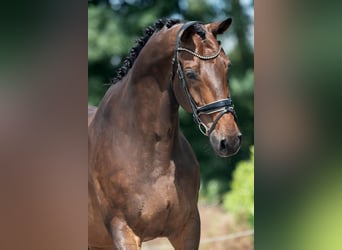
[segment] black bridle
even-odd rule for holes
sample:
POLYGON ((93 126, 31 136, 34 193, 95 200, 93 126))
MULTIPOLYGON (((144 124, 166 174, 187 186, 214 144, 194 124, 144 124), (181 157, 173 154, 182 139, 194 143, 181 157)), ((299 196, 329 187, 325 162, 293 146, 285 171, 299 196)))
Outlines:
POLYGON ((174 55, 172 60, 171 79, 171 85, 174 79, 174 71, 175 63, 177 63, 177 67, 176 69, 178 77, 185 92, 188 98, 191 108, 193 112, 193 117, 200 130, 204 135, 209 136, 214 129, 220 118, 225 114, 229 112, 233 114, 235 121, 237 118, 231 98, 226 98, 221 100, 215 101, 200 107, 199 108, 191 95, 184 78, 184 76, 182 68, 178 58, 178 52, 183 51, 187 52, 203 60, 208 60, 215 59, 220 53, 222 49, 220 45, 218 52, 210 56, 206 56, 200 55, 195 52, 188 49, 179 47, 180 43, 180 36, 181 32, 198 22, 196 21, 192 21, 186 23, 181 27, 177 33, 176 38, 176 43, 174 51, 174 55), (210 114, 220 112, 213 122, 210 128, 205 125, 200 118, 200 115, 204 114, 209 115, 210 114))

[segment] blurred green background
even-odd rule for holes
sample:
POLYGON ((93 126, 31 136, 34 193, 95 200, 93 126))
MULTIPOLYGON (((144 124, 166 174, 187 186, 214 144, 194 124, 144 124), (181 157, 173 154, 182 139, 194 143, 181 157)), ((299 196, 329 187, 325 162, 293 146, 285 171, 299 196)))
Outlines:
POLYGON ((238 116, 238 124, 243 135, 243 142, 240 152, 235 156, 226 159, 217 157, 212 150, 207 137, 203 136, 196 128, 191 115, 180 108, 181 128, 194 150, 201 165, 201 182, 200 199, 202 203, 211 204, 225 204, 224 208, 238 216, 243 213, 253 222, 254 212, 254 165, 252 144, 254 146, 254 1, 245 0, 241 1, 235 0, 231 1, 219 0, 171 0, 167 1, 145 0, 98 0, 88 2, 88 103, 96 106, 101 100, 117 70, 130 49, 134 44, 136 39, 142 35, 145 28, 153 23, 158 19, 163 17, 190 20, 196 20, 207 23, 209 22, 223 20, 227 17, 232 17, 233 21, 232 25, 228 31, 219 37, 225 50, 232 62, 232 67, 228 75, 231 93, 238 116))

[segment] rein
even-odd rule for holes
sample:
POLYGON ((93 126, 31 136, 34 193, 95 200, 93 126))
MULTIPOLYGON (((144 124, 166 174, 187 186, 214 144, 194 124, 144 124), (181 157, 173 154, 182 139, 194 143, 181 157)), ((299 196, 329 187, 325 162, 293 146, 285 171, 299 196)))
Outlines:
POLYGON ((181 83, 182 87, 188 98, 191 108, 193 112, 193 117, 199 129, 205 136, 209 136, 214 129, 220 118, 225 114, 229 112, 233 114, 235 121, 237 118, 231 98, 226 98, 221 100, 215 101, 200 107, 198 107, 196 103, 192 97, 185 81, 183 71, 180 63, 178 57, 178 52, 183 51, 191 54, 203 60, 211 60, 217 58, 221 52, 222 48, 220 46, 217 52, 212 55, 208 56, 204 56, 197 53, 186 48, 179 47, 180 43, 180 35, 182 31, 198 22, 196 21, 192 21, 184 24, 178 31, 176 37, 176 43, 174 51, 174 55, 172 60, 171 81, 172 85, 174 78, 174 69, 176 61, 177 63, 177 69, 176 69, 178 77, 181 83), (210 128, 204 124, 200 117, 203 114, 207 115, 211 114, 220 112, 213 122, 210 128))

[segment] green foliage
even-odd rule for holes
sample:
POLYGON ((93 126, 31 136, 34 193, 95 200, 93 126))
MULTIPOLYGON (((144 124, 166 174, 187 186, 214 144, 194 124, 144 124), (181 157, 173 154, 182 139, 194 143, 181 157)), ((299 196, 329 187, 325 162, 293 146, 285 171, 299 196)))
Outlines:
POLYGON ((233 174, 233 180, 231 184, 231 191, 224 196, 223 203, 224 208, 235 215, 235 217, 240 218, 246 215, 253 226, 254 222, 254 145, 251 148, 251 158, 248 160, 239 162, 236 169, 233 174))
POLYGON ((112 12, 108 9, 103 6, 95 7, 91 5, 88 9, 88 16, 89 20, 88 25, 88 59, 90 63, 99 60, 104 57, 114 55, 121 54, 123 49, 129 50, 129 47, 124 48, 126 44, 125 33, 121 35, 115 35, 121 31, 117 21, 112 12))

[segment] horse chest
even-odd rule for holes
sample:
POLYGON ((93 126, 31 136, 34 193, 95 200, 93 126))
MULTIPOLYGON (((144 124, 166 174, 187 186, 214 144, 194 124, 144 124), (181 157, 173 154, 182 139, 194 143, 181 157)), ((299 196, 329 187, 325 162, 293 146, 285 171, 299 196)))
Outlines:
MULTIPOLYGON (((127 203, 127 213, 131 221, 128 223, 146 239, 170 234, 173 231, 175 231, 184 226, 184 224, 188 219, 197 203, 197 195, 198 189, 196 188, 197 182, 197 175, 190 179, 183 173, 179 173, 176 169, 175 165, 172 161, 167 171, 161 175, 162 169, 155 168, 146 178, 143 184, 139 186, 135 193, 127 203)), ((188 173, 188 175, 192 175, 192 173, 188 173)))

